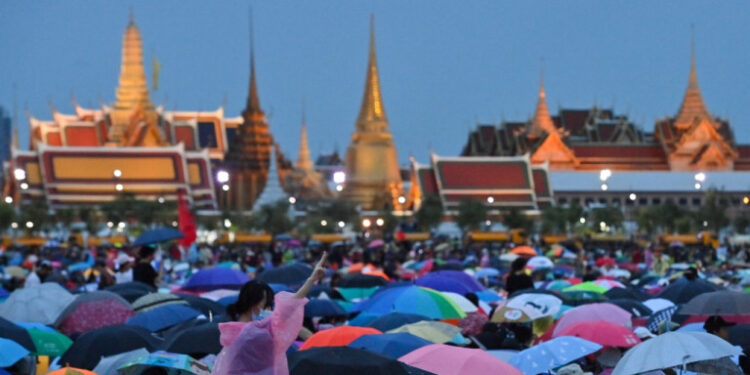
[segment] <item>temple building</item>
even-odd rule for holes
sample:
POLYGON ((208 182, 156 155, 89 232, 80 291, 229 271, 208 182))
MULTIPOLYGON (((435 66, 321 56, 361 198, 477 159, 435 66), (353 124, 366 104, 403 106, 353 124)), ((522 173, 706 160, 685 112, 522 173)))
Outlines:
POLYGON ((346 156, 346 181, 343 192, 343 197, 359 204, 366 210, 386 208, 396 209, 400 207, 399 198, 402 194, 403 184, 396 151, 386 114, 380 88, 376 57, 374 26, 374 22, 371 17, 369 55, 364 93, 360 111, 346 156))
POLYGON ((310 154, 308 145, 307 128, 305 120, 303 115, 300 133, 300 144, 298 152, 298 157, 293 170, 287 174, 285 186, 287 191, 298 200, 315 200, 332 198, 333 194, 328 187, 327 181, 322 173, 315 170, 310 154))

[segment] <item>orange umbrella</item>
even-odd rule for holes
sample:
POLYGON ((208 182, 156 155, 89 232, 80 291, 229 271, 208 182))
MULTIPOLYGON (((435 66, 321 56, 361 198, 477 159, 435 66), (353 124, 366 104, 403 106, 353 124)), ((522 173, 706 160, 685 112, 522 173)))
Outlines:
POLYGON ((364 264, 361 262, 357 263, 355 263, 348 267, 348 273, 361 273, 363 268, 364 268, 364 264))
POLYGON ((362 273, 365 275, 375 276, 380 277, 386 280, 386 281, 390 281, 389 277, 380 269, 374 269, 376 270, 372 270, 362 273))
POLYGON ((532 247, 524 245, 525 246, 518 246, 514 248, 509 252, 520 256, 529 256, 531 257, 539 255, 532 247))
POLYGON ((97 375, 96 373, 88 370, 70 367, 66 367, 50 372, 48 372, 47 375, 97 375))
POLYGON ((350 326, 343 326, 321 331, 316 333, 303 343, 299 350, 304 350, 315 347, 342 346, 346 346, 361 336, 371 334, 381 334, 382 332, 376 329, 364 327, 350 326))

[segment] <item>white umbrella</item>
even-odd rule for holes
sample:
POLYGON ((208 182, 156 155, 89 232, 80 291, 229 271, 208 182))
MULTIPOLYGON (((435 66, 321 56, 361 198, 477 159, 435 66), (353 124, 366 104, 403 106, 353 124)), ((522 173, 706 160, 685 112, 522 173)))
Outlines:
POLYGON ((13 321, 36 323, 40 323, 46 325, 52 325, 69 304, 74 300, 73 295, 56 283, 45 283, 32 287, 15 290, 5 302, 0 305, 0 317, 13 321))
POLYGON ((612 375, 633 375, 655 370, 686 366, 688 364, 703 361, 717 360, 740 354, 741 350, 733 346, 715 335, 699 332, 669 332, 646 341, 630 349, 617 364, 612 375))
POLYGON ((554 316, 558 313, 562 305, 562 301, 553 295, 536 293, 525 293, 512 298, 501 308, 495 311, 492 318, 493 322, 511 322, 532 321, 543 317, 554 316))
POLYGON ((526 267, 533 270, 538 269, 553 268, 554 264, 550 259, 544 256, 535 256, 528 260, 526 264, 526 267))
POLYGON ((673 302, 666 299, 660 298, 654 298, 644 301, 643 304, 646 305, 651 311, 655 312, 663 310, 674 306, 673 302))
POLYGON ((140 348, 138 349, 110 356, 102 357, 99 362, 93 370, 97 374, 105 375, 118 374, 117 369, 129 361, 136 358, 149 355, 150 354, 145 348, 140 348))
POLYGON ((449 298, 458 305, 461 310, 467 313, 470 313, 478 311, 478 308, 473 303, 463 296, 459 294, 452 292, 442 292, 442 294, 449 298))

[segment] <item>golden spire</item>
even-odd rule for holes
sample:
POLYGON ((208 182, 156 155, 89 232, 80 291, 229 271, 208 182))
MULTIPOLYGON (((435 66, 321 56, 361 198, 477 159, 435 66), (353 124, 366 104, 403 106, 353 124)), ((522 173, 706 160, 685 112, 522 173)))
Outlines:
POLYGON ((263 113, 260 104, 255 73, 254 52, 254 38, 252 20, 252 11, 250 11, 249 29, 250 47, 250 75, 249 90, 245 112, 249 114, 256 113, 263 113))
POLYGON ((537 138, 545 133, 555 133, 557 130, 550 115, 546 101, 546 95, 544 81, 543 70, 540 74, 540 85, 538 97, 538 101, 535 114, 532 120, 530 132, 530 135, 537 138))
POLYGON ((300 134, 300 144, 298 154, 298 158, 296 162, 295 168, 300 171, 311 171, 313 168, 313 164, 311 159, 308 145, 306 124, 305 120, 304 109, 303 114, 301 127, 300 134))
POLYGON ((371 14, 370 25, 370 33, 369 56, 364 95, 358 119, 358 127, 368 122, 377 121, 387 121, 381 94, 380 89, 376 56, 374 25, 374 16, 371 14))
POLYGON ((714 122, 709 113, 703 100, 699 86, 697 77, 696 66, 694 34, 691 29, 691 55, 689 79, 688 85, 684 97, 677 115, 675 119, 675 126, 679 129, 686 129, 690 127, 696 119, 706 120, 713 123, 714 122))

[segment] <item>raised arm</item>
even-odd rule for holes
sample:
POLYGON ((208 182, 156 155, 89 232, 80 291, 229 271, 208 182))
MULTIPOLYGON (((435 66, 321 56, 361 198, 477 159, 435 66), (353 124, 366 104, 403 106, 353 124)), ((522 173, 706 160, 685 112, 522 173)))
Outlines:
POLYGON ((314 284, 325 276, 325 265, 327 258, 328 253, 324 251, 320 259, 317 263, 312 273, 299 290, 295 293, 294 297, 301 299, 305 298, 314 284))

